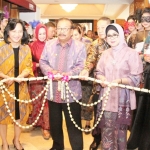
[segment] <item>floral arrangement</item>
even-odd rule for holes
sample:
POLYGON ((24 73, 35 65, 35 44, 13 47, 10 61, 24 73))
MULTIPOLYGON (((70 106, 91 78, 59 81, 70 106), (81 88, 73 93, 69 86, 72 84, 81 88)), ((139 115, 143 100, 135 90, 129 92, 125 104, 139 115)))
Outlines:
POLYGON ((7 5, 5 5, 2 12, 1 10, 0 13, 4 14, 4 18, 8 19, 9 17, 9 11, 7 9, 7 5))
POLYGON ((29 23, 33 29, 37 28, 35 27, 41 22, 37 20, 38 21, 34 20, 31 22, 29 22, 29 23))

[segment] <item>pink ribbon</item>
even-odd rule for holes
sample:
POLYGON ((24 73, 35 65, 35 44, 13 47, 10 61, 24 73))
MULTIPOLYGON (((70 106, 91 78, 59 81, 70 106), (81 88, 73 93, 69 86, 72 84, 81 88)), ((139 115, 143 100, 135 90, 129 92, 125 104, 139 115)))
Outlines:
POLYGON ((52 79, 53 81, 54 77, 54 76, 52 72, 48 72, 48 78, 52 79))
POLYGON ((63 76, 62 81, 68 82, 69 81, 69 77, 67 76, 63 76))

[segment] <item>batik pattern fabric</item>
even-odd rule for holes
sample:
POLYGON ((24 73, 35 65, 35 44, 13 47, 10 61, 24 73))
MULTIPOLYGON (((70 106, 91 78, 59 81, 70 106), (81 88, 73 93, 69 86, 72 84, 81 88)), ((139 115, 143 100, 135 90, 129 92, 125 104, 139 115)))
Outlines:
MULTIPOLYGON (((88 104, 90 99, 90 97, 92 93, 93 84, 92 83, 94 82, 88 81, 81 81, 82 95, 82 103, 88 104)), ((88 121, 92 120, 93 114, 93 112, 89 110, 87 106, 81 106, 81 118, 82 120, 86 120, 88 121)), ((90 51, 91 42, 89 43, 86 38, 82 38, 82 42, 84 43, 86 48, 87 54, 88 55, 90 51)), ((90 75, 88 76, 93 77, 93 68, 90 72, 90 75)))
POLYGON ((132 34, 129 39, 127 44, 128 44, 129 47, 135 49, 136 43, 136 34, 132 34))
MULTIPOLYGON (((125 47, 120 50, 116 51, 113 51, 111 48, 106 51, 103 53, 101 58, 98 63, 96 70, 97 75, 100 75, 105 76, 105 77, 108 82, 112 82, 112 81, 117 79, 126 78, 131 86, 138 86, 140 82, 142 71, 143 73, 143 65, 140 57, 136 51, 128 47, 125 47)), ((115 87, 111 89, 110 94, 108 98, 108 102, 106 108, 107 111, 118 112, 118 108, 119 100, 125 97, 123 100, 129 100, 130 104, 130 106, 132 110, 136 108, 136 102, 135 95, 134 91, 130 90, 127 90, 130 92, 128 92, 124 89, 117 87, 115 87)), ((100 94, 100 98, 107 90, 107 88, 102 88, 100 94)))
MULTIPOLYGON (((29 118, 27 122, 28 124, 32 124, 36 119, 38 115, 39 114, 43 103, 45 92, 39 97, 34 101, 32 102, 32 106, 33 108, 31 114, 30 113, 29 118)), ((34 126, 35 127, 42 127, 42 129, 46 130, 50 129, 49 122, 49 112, 48 101, 46 100, 43 111, 40 117, 37 122, 34 126)), ((42 92, 40 91, 43 91, 46 84, 46 81, 38 80, 40 81, 30 81, 28 85, 30 96, 32 98, 34 98, 42 92)), ((38 77, 37 75, 36 77, 38 77)), ((41 77, 40 75, 39 77, 41 77)))
POLYGON ((120 127, 117 127, 116 124, 117 117, 117 113, 113 112, 115 113, 109 112, 104 112, 104 114, 105 122, 106 122, 104 127, 102 129, 102 149, 105 150, 126 150, 126 144, 127 136, 126 138, 127 132, 127 125, 122 124, 120 127))
MULTIPOLYGON (((97 75, 101 75, 105 77, 108 82, 111 82, 116 79, 126 78, 129 82, 130 87, 131 86, 138 86, 140 82, 141 76, 142 71, 143 73, 143 65, 139 55, 136 51, 128 47, 125 47, 120 50, 114 52, 111 48, 106 51, 102 54, 101 58, 98 63, 96 70, 97 71, 97 75)), ((136 109, 136 102, 135 93, 133 90, 125 89, 126 88, 112 87, 108 99, 107 104, 105 108, 104 113, 98 126, 106 133, 106 129, 109 124, 107 123, 114 124, 114 125, 113 129, 111 129, 113 132, 118 131, 124 126, 130 125, 131 121, 131 110, 136 109)), ((103 105, 104 107, 104 103, 103 101, 97 105, 97 118, 98 118, 102 110, 103 105)), ((107 88, 108 87, 104 88, 101 88, 99 97, 102 97, 105 92, 106 94, 107 88)), ((125 143, 121 143, 121 145, 126 145, 126 140, 125 143)), ((103 138, 104 141, 107 138, 103 138)), ((126 131, 123 132, 126 133, 126 131)), ((119 143, 119 138, 118 141, 119 143)), ((125 149, 124 147, 123 150, 125 149)))
MULTIPOLYGON (((99 39, 95 40, 88 48, 88 51, 85 65, 84 69, 89 70, 90 73, 92 71, 95 72, 95 68, 97 64, 97 63, 101 56, 103 52, 109 48, 109 46, 105 40, 103 39, 99 39), (92 63, 93 68, 89 67, 91 66, 92 63)), ((96 92, 99 91, 99 84, 95 83, 93 83, 93 88, 92 90, 94 94, 96 92)))
MULTIPOLYGON (((39 63, 43 74, 48 76, 48 72, 50 72, 54 70, 59 70, 60 73, 64 72, 71 76, 79 75, 79 74, 84 67, 84 63, 87 55, 85 46, 82 42, 75 40, 72 39, 72 38, 67 42, 65 46, 62 46, 58 39, 56 37, 55 39, 48 41, 47 42, 42 53, 39 63), (62 58, 66 58, 62 60, 61 61, 62 58)), ((81 83, 79 80, 75 80, 73 79, 68 82, 70 89, 77 100, 80 100, 82 97, 81 83)), ((62 99, 60 94, 61 94, 59 90, 58 92, 58 83, 57 81, 53 81, 53 101, 57 103, 67 103, 67 101, 62 99)), ((70 93, 69 95, 69 103, 74 102, 73 98, 72 97, 70 93)), ((50 100, 50 89, 48 92, 47 99, 50 100)))
MULTIPOLYGON (((136 35, 135 42, 136 44, 141 42, 145 42, 146 39, 149 34, 149 30, 145 30, 143 31, 139 31, 136 35)), ((141 50, 141 55, 143 55, 144 51, 143 52, 143 47, 141 50)), ((144 46, 144 45, 143 44, 143 46, 144 46)), ((143 58, 143 57, 142 56, 142 58, 143 58)))
MULTIPOLYGON (((14 52, 12 47, 11 44, 5 44, 7 43, 3 44, 0 49, 0 72, 11 77, 14 77, 14 61, 15 63, 14 56, 14 52)), ((23 73, 21 72, 25 72, 29 73, 28 77, 33 77, 32 64, 32 58, 31 54, 30 49, 27 45, 20 45, 19 50, 19 74, 23 73)), ((6 106, 3 99, 2 94, 1 92, 0 94, 0 100, 1 98, 0 105, 0 123, 3 124, 9 124, 13 123, 13 122, 7 111, 6 106)), ((19 101, 20 114, 20 118, 21 124, 25 124, 32 109, 32 107, 31 103, 20 103, 19 101)), ((29 100, 30 98, 27 85, 27 82, 21 82, 19 85, 19 99, 24 100, 29 100)), ((11 112, 14 117, 16 112, 15 107, 15 100, 12 98, 5 92, 6 100, 8 103, 9 108, 10 110, 10 114, 11 112)), ((10 86, 9 86, 5 84, 6 88, 8 89, 10 93, 14 95, 15 93, 14 84, 13 84, 10 86)), ((1 78, 0 78, 1 81, 3 79, 1 78)))
POLYGON ((97 63, 100 58, 103 51, 109 48, 109 46, 105 40, 103 39, 98 39, 96 40, 90 45, 87 56, 86 63, 84 68, 90 71, 91 70, 89 66, 90 66, 91 62, 92 63, 94 67, 94 69, 97 63))
MULTIPOLYGON (((42 42, 38 40, 30 44, 31 52, 32 55, 33 71, 35 77, 41 77, 45 76, 43 75, 41 70, 40 67, 36 67, 36 64, 38 64, 45 45, 45 42, 42 42)), ((39 97, 34 101, 32 103, 33 108, 32 112, 29 117, 28 122, 28 124, 32 124, 36 119, 38 115, 39 114, 43 103, 45 92, 39 97)), ((35 81, 30 81, 29 84, 30 97, 33 98, 34 98, 42 92, 40 91, 43 91, 47 81, 45 80, 37 80, 35 81)), ((45 130, 49 130, 50 129, 49 122, 49 114, 48 101, 46 100, 43 111, 38 121, 35 125, 36 127, 38 126, 45 130)), ((40 25, 39 25, 37 30, 40 29, 40 25)))

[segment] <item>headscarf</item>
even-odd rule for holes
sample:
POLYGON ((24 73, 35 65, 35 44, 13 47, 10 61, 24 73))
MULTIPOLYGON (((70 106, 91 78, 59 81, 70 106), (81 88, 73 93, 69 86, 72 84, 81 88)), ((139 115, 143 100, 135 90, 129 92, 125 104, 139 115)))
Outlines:
POLYGON ((107 34, 109 30, 113 30, 117 32, 119 35, 119 32, 115 26, 111 25, 110 25, 106 28, 106 32, 107 34))
POLYGON ((33 42, 32 46, 33 44, 32 49, 34 48, 35 49, 39 49, 43 50, 43 49, 45 45, 45 41, 47 40, 43 41, 40 41, 38 38, 38 36, 40 28, 44 28, 46 31, 46 40, 47 38, 47 30, 46 26, 40 23, 40 24, 37 25, 35 29, 35 34, 36 40, 37 41, 33 42))
POLYGON ((115 31, 117 31, 115 30, 117 29, 118 32, 120 41, 118 45, 116 47, 112 47, 113 50, 120 50, 125 47, 128 47, 126 42, 125 39, 123 28, 118 24, 114 23, 109 25, 108 25, 105 31, 106 33, 106 37, 107 35, 107 34, 109 30, 107 30, 111 27, 109 26, 115 26, 113 27, 117 28, 115 29, 114 28, 110 28, 115 31))
POLYGON ((37 25, 35 29, 35 35, 37 40, 39 41, 38 36, 40 28, 44 28, 46 31, 46 39, 47 37, 47 29, 45 25, 40 23, 40 24, 37 25))

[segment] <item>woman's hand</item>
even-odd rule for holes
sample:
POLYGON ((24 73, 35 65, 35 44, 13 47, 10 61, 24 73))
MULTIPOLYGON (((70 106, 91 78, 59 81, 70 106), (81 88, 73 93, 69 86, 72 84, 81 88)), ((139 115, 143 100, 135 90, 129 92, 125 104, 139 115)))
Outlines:
MULTIPOLYGON (((121 84, 122 83, 122 79, 115 79, 117 80, 113 80, 112 83, 116 83, 121 84)), ((117 85, 112 85, 115 86, 117 85)))
POLYGON ((23 77, 18 76, 18 77, 14 79, 14 81, 20 84, 20 83, 23 81, 19 79, 21 78, 25 78, 23 77))
MULTIPOLYGON (((101 80, 102 82, 106 81, 106 78, 105 77, 101 75, 97 75, 97 77, 96 75, 97 79, 101 80)), ((107 85, 103 83, 101 83, 101 86, 105 88, 107 85)))
MULTIPOLYGON (((104 82, 105 80, 106 82, 106 78, 103 76, 101 76, 100 80, 104 82)), ((107 85, 105 83, 101 83, 101 86, 105 88, 107 85)))
POLYGON ((9 79, 5 82, 8 86, 10 86, 14 83, 14 79, 9 76, 5 76, 5 79, 9 79))
POLYGON ((79 77, 79 79, 84 80, 85 80, 85 78, 81 76, 89 77, 89 71, 85 69, 84 69, 80 72, 79 77))

